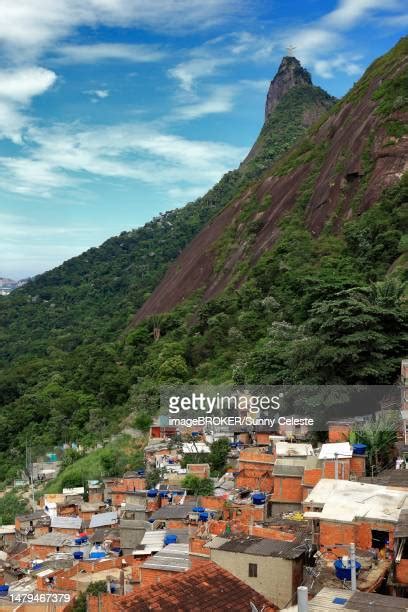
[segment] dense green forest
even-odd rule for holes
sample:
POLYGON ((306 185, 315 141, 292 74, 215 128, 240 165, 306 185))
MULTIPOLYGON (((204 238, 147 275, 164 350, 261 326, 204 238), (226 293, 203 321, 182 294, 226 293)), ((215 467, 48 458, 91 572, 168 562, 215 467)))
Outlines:
MULTIPOLYGON (((291 91, 274 112, 260 136, 257 154, 235 171, 226 175, 214 189, 195 203, 163 215, 142 228, 116 237, 42 276, 0 303, 1 344, 0 409, 0 481, 12 478, 20 467, 27 439, 32 445, 34 454, 50 446, 73 440, 91 445, 118 430, 126 417, 139 412, 154 414, 158 409, 159 384, 184 382, 289 383, 394 383, 407 345, 406 237, 408 221, 408 175, 395 186, 385 190, 375 207, 347 221, 338 232, 329 224, 317 238, 308 230, 305 221, 305 202, 315 176, 310 174, 291 214, 282 219, 278 241, 253 265, 246 266, 244 283, 228 287, 223 294, 204 304, 197 294, 170 313, 128 329, 129 318, 157 283, 169 264, 204 224, 253 180, 257 180, 302 134, 302 111, 318 97, 329 105, 332 100, 321 90, 306 87, 291 91), (160 325, 160 340, 153 336, 153 326, 160 325)), ((378 103, 408 95, 408 85, 399 83, 386 87, 378 103)), ((303 144, 273 169, 279 173, 298 161, 303 144)), ((248 224, 255 202, 248 202, 248 224)), ((308 150, 308 158, 318 157, 318 150, 308 150)), ((249 234, 260 230, 256 226, 248 225, 249 234)))

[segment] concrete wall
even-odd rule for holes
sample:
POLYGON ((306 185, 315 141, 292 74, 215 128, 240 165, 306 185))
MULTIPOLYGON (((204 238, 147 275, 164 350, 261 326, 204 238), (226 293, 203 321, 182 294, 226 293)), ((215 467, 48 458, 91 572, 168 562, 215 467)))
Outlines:
POLYGON ((292 561, 280 558, 266 557, 224 551, 213 549, 211 551, 211 560, 221 566, 268 599, 279 608, 285 607, 290 601, 295 590, 301 584, 302 568, 302 560, 292 561), (249 563, 257 563, 257 577, 249 577, 249 563))

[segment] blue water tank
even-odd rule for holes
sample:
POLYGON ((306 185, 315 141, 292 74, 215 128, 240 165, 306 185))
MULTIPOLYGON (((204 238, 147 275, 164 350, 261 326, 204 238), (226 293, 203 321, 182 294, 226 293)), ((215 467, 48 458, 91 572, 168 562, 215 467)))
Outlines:
POLYGON ((199 516, 199 520, 203 522, 206 522, 208 519, 208 512, 200 512, 199 516))
POLYGON ((168 493, 167 491, 160 491, 159 493, 159 497, 162 498, 163 498, 167 497, 168 493))
POLYGON ((164 543, 165 545, 172 544, 177 542, 177 535, 173 534, 167 534, 164 539, 164 543))
POLYGON ((83 543, 83 539, 81 538, 76 538, 75 541, 75 545, 81 545, 83 543))
POLYGON ((192 511, 196 513, 201 513, 205 511, 205 508, 200 506, 196 506, 198 507, 193 507, 192 511))
POLYGON ((157 496, 158 495, 158 491, 155 489, 149 489, 147 493, 147 497, 153 498, 157 496))
POLYGON ((106 552, 104 551, 94 551, 90 553, 89 558, 92 559, 100 559, 106 557, 106 552))
MULTIPOLYGON (((347 568, 343 565, 343 561, 340 559, 334 562, 336 577, 341 580, 346 580, 351 581, 351 564, 349 560, 347 568)), ((361 564, 356 561, 356 574, 360 570, 361 564)))
POLYGON ((137 475, 140 476, 144 476, 145 472, 145 470, 143 469, 141 469, 137 471, 137 475))
POLYGON ((9 590, 9 585, 0 585, 0 596, 4 595, 8 595, 7 594, 9 590))
POLYGON ((357 444, 353 444, 353 453, 356 455, 364 455, 366 451, 367 447, 367 445, 360 443, 355 443, 357 444))
POLYGON ((79 560, 83 559, 84 553, 81 551, 75 551, 73 554, 74 559, 79 560))
POLYGON ((261 505, 265 503, 265 501, 266 497, 264 493, 254 493, 252 496, 252 498, 254 505, 261 505))

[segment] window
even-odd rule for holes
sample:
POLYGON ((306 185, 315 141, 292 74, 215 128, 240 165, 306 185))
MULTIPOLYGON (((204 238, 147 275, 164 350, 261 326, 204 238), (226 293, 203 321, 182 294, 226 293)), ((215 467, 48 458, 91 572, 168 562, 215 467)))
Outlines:
POLYGON ((249 568, 248 573, 249 577, 257 577, 257 564, 253 563, 249 563, 249 568))

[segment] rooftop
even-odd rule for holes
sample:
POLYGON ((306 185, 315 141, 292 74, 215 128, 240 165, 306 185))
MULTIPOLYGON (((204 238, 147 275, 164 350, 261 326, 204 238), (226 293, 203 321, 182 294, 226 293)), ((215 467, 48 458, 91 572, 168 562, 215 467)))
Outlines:
POLYGON ((376 593, 358 591, 353 593, 344 589, 334 589, 325 587, 309 602, 309 612, 331 612, 329 611, 344 609, 350 612, 365 612, 369 610, 373 612, 387 611, 392 612, 406 612, 407 608, 407 599, 403 598, 380 595, 376 593))
POLYGON ((180 572, 180 571, 184 572, 189 569, 191 564, 189 558, 189 544, 176 544, 169 544, 155 554, 142 564, 142 568, 146 568, 180 572))
POLYGON ((303 475, 305 467, 305 460, 301 463, 298 462, 294 463, 290 459, 286 458, 276 459, 273 469, 273 476, 294 477, 300 477, 303 475))
POLYGON ((52 546, 59 547, 72 544, 72 538, 68 537, 64 534, 54 532, 52 533, 47 533, 34 539, 30 540, 30 545, 48 546, 52 546))
POLYGON ((276 456, 297 456, 301 457, 305 456, 314 455, 314 453, 312 445, 307 443, 293 443, 282 441, 278 441, 275 446, 276 450, 276 456))
POLYGON ((142 539, 138 548, 132 552, 134 554, 149 554, 160 551, 164 546, 164 539, 166 535, 167 531, 165 529, 161 530, 146 531, 142 539))
POLYGON ((151 518, 155 520, 180 519, 184 519, 188 517, 192 510, 195 504, 188 504, 167 505, 152 513, 151 518))
POLYGON ((337 443, 329 443, 323 444, 319 454, 319 459, 324 459, 347 458, 351 458, 353 454, 353 450, 349 442, 339 442, 337 443))
POLYGON ((331 479, 323 479, 318 482, 304 502, 306 506, 314 505, 323 507, 322 512, 305 512, 305 518, 317 518, 343 522, 351 522, 356 518, 365 518, 371 520, 380 520, 397 523, 402 508, 408 508, 408 492, 402 491, 379 485, 351 481, 331 479))
POLYGON ((64 488, 63 490, 63 494, 67 496, 71 496, 73 495, 75 496, 84 494, 84 487, 77 487, 73 488, 64 488))
POLYGON ((77 516, 51 516, 51 528, 59 528, 79 530, 82 525, 82 519, 77 516))
POLYGON ((233 575, 210 561, 205 564, 176 576, 171 581, 171 589, 166 581, 150 586, 144 587, 128 596, 117 598, 117 610, 131 610, 135 612, 147 612, 153 609, 159 611, 177 610, 181 611, 196 610, 251 610, 251 603, 255 605, 258 610, 270 611, 275 609, 270 602, 233 575))
POLYGON ((221 542, 225 538, 220 538, 220 544, 212 547, 218 550, 259 556, 276 557, 287 559, 297 559, 304 553, 304 549, 299 540, 291 542, 280 540, 275 540, 251 536, 245 537, 235 537, 230 539, 226 542, 221 542))
POLYGON ((91 517, 89 528, 94 528, 112 525, 112 524, 117 523, 118 519, 118 515, 116 511, 110 512, 95 514, 91 517))

